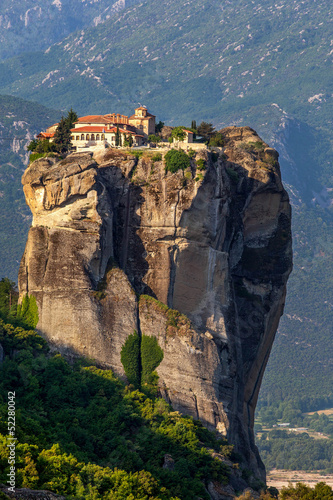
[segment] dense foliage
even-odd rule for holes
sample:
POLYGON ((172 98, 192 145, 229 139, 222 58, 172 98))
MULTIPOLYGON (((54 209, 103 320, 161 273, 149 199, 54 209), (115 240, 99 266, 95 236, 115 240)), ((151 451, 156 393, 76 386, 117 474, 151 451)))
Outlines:
POLYGON ((165 171, 168 172, 174 173, 180 170, 184 170, 190 166, 190 158, 183 150, 179 150, 171 149, 165 156, 165 171))
POLYGON ((309 471, 318 470, 322 470, 328 473, 333 473, 333 439, 315 439, 309 436, 306 432, 300 433, 290 433, 284 430, 277 429, 269 432, 263 432, 260 438, 257 439, 256 443, 259 449, 261 457, 268 469, 278 468, 276 469, 300 470, 309 471))
POLYGON ((8 316, 12 318, 16 316, 17 309, 18 295, 18 291, 15 283, 7 278, 2 278, 0 281, 0 318, 7 318, 8 316))
POLYGON ((261 493, 260 497, 253 496, 251 492, 246 492, 237 498, 237 500, 271 500, 275 499, 284 500, 333 500, 333 493, 332 489, 324 483, 320 483, 316 484, 314 488, 312 488, 301 483, 297 483, 296 486, 283 487, 279 495, 277 494, 277 490, 274 488, 268 488, 268 491, 261 493))
MULTIPOLYGON (((333 414, 305 413, 308 409, 308 401, 287 400, 281 403, 275 402, 265 405, 261 404, 256 414, 255 431, 257 435, 257 444, 267 469, 277 468, 293 470, 322 470, 329 473, 333 473, 333 414), (303 453, 299 452, 303 449, 303 453)), ((323 398, 322 404, 328 403, 327 399, 323 398)))
POLYGON ((46 342, 34 332, 0 320, 0 342, 6 355, 0 369, 0 482, 6 483, 8 449, 6 445, 7 423, 7 391, 15 391, 17 406, 16 418, 17 454, 17 485, 40 489, 47 489, 77 498, 123 500, 131 498, 140 500, 192 500, 198 496, 209 499, 204 486, 212 479, 227 481, 228 473, 222 462, 212 456, 209 449, 227 451, 230 455, 232 449, 224 440, 218 440, 197 421, 174 412, 164 400, 146 395, 123 384, 108 370, 102 370, 81 360, 71 365, 58 354, 50 355, 46 342), (163 468, 165 454, 171 455, 172 468, 163 468))
POLYGON ((34 161, 40 157, 44 156, 49 152, 51 157, 53 152, 64 153, 68 152, 71 148, 71 130, 78 119, 78 116, 75 111, 71 108, 67 114, 66 117, 62 116, 55 131, 52 142, 48 139, 33 139, 27 147, 27 150, 34 153, 30 156, 30 162, 34 161))
POLYGON ((332 489, 324 483, 320 483, 316 484, 314 488, 312 488, 301 483, 299 483, 294 487, 290 486, 282 489, 280 496, 280 500, 333 500, 333 493, 332 489))
POLYGON ((11 323, 16 326, 20 326, 24 328, 33 329, 36 327, 39 318, 38 313, 38 309, 35 297, 27 294, 23 297, 22 302, 18 305, 18 292, 15 283, 6 278, 0 279, 0 318, 11 323))
MULTIPOLYGON (((304 413, 309 410, 307 404, 302 404, 302 401, 292 400, 288 400, 281 403, 275 402, 269 405, 260 405, 259 409, 256 412, 256 422, 262 424, 263 426, 270 427, 279 423, 289 423, 291 427, 304 427, 333 436, 333 415, 328 416, 324 414, 319 414, 316 412, 313 414, 304 413)), ((329 400, 323 397, 323 404, 328 404, 329 400)), ((333 401, 330 401, 331 405, 333 401)))
POLYGON ((122 348, 121 355, 121 360, 129 383, 134 385, 135 388, 145 387, 149 390, 153 389, 157 378, 157 374, 154 371, 162 361, 163 357, 163 352, 158 343, 157 339, 143 334, 140 336, 135 330, 134 333, 129 336, 122 348))
POLYGON ((135 330, 127 339, 121 350, 121 362, 124 368, 125 373, 130 384, 137 388, 141 386, 141 373, 140 352, 140 348, 141 340, 139 335, 135 330))
POLYGON ((39 319, 38 310, 36 299, 34 296, 26 294, 23 298, 21 303, 17 307, 17 312, 16 316, 18 320, 25 323, 29 327, 33 329, 36 327, 39 319))
POLYGON ((160 347, 156 338, 148 336, 143 334, 141 341, 141 364, 142 368, 141 383, 144 387, 145 384, 150 385, 154 383, 154 371, 159 365, 163 359, 163 351, 160 347))

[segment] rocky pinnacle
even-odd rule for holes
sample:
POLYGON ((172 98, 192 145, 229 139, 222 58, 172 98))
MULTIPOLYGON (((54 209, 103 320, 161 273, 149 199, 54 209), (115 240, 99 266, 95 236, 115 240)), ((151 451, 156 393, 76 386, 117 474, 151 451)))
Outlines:
POLYGON ((164 161, 154 161, 148 151, 140 159, 123 150, 108 150, 97 153, 72 154, 60 161, 44 158, 36 161, 25 171, 22 181, 27 202, 34 215, 19 273, 20 297, 27 293, 36 296, 39 312, 38 331, 56 348, 66 356, 86 356, 126 379, 120 358, 121 350, 129 335, 136 331, 141 335, 154 336, 165 355, 157 369, 160 394, 177 410, 201 420, 208 428, 217 430, 228 438, 256 476, 265 480, 265 471, 254 442, 253 428, 255 407, 262 378, 285 302, 286 283, 292 267, 291 228, 291 210, 287 193, 282 185, 277 152, 266 144, 248 127, 229 127, 222 130, 225 140, 223 153, 203 151, 191 159, 191 168, 173 173, 165 172, 164 161))

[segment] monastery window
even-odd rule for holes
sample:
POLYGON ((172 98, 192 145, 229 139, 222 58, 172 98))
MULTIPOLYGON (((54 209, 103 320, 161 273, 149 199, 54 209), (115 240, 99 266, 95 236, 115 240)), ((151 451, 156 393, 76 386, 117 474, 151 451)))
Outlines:
POLYGON ((72 140, 74 140, 74 136, 72 134, 71 139, 72 140))
POLYGON ((93 134, 91 134, 91 140, 95 140, 95 135, 93 134))
POLYGON ((101 137, 102 140, 105 140, 105 134, 102 134, 101 137))
POLYGON ((79 136, 75 136, 77 137, 74 139, 79 140, 79 136))
POLYGON ((96 136, 96 140, 100 140, 100 136, 98 133, 96 136))
POLYGON ((86 134, 86 140, 90 140, 90 135, 88 134, 86 134))
POLYGON ((84 134, 81 134, 81 140, 84 140, 84 134))

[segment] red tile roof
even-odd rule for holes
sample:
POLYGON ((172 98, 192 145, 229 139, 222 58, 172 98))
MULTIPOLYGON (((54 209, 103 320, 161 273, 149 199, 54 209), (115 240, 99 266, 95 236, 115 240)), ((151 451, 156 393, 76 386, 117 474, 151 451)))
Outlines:
POLYGON ((107 118, 103 115, 87 115, 89 116, 79 117, 76 123, 112 123, 112 121, 108 118, 107 118))
POLYGON ((122 123, 127 124, 128 117, 124 115, 114 115, 108 114, 106 115, 89 115, 81 117, 79 117, 76 123, 106 123, 104 124, 111 123, 122 123), (124 121, 118 121, 121 120, 124 119, 124 121))
POLYGON ((106 127, 104 126, 98 126, 94 125, 88 126, 89 125, 81 127, 76 128, 72 128, 71 131, 73 133, 79 133, 83 132, 92 133, 102 133, 106 132, 106 127))
POLYGON ((37 137, 38 137, 49 138, 47 139, 54 137, 54 133, 40 132, 37 137))

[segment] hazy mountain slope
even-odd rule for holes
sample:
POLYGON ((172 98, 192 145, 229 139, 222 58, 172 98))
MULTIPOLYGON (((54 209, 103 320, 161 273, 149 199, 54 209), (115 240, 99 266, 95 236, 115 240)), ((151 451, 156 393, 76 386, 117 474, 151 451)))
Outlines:
POLYGON ((25 203, 21 182, 21 176, 27 164, 28 156, 26 146, 40 129, 57 120, 60 113, 46 108, 36 103, 25 101, 21 99, 9 96, 0 96, 0 277, 7 276, 16 282, 18 268, 24 249, 27 234, 31 221, 30 211, 25 203))
POLYGON ((27 0, 23 2, 16 0, 2 0, 1 4, 0 27, 0 60, 7 58, 28 50, 34 51, 45 49, 52 44, 61 40, 75 30, 88 26, 94 26, 108 19, 127 6, 135 4, 137 0, 43 0, 27 0))
POLYGON ((195 114, 214 120, 239 110, 240 117, 251 106, 275 101, 288 112, 314 125, 319 111, 331 120, 328 106, 332 106, 332 84, 329 74, 331 58, 332 8, 329 0, 308 0, 277 4, 271 0, 256 2, 240 0, 231 3, 198 0, 185 2, 181 9, 177 0, 168 0, 160 4, 150 0, 142 5, 134 7, 103 24, 68 37, 65 41, 53 47, 37 61, 21 58, 10 61, 2 67, 12 70, 7 74, 1 71, 0 87, 31 99, 36 96, 48 105, 66 106, 69 98, 80 112, 98 111, 112 106, 128 111, 139 100, 158 110, 162 118, 170 119, 180 115, 189 119, 195 114), (82 95, 93 96, 88 104, 82 95))

